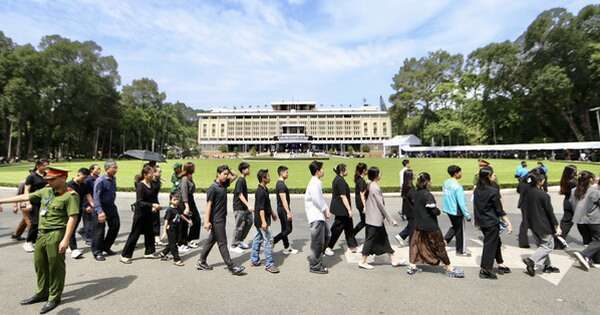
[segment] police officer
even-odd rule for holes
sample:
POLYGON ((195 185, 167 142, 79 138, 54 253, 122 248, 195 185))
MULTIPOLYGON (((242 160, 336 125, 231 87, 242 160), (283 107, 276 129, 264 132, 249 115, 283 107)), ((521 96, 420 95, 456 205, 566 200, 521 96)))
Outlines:
POLYGON ((31 297, 20 302, 25 305, 46 301, 39 313, 43 314, 49 312, 59 304, 64 285, 66 272, 65 261, 65 252, 69 245, 69 241, 74 231, 79 211, 80 199, 77 193, 67 187, 66 182, 68 171, 61 168, 50 166, 44 178, 49 183, 47 187, 32 193, 9 198, 0 199, 0 204, 28 201, 34 203, 40 203, 39 222, 39 233, 36 243, 34 254, 34 264, 37 277, 37 292, 31 297))

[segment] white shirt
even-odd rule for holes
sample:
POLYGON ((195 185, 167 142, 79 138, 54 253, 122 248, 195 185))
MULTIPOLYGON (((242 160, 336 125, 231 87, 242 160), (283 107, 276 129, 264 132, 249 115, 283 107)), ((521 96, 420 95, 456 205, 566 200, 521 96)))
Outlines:
POLYGON ((313 176, 309 182, 305 194, 305 211, 307 216, 307 220, 309 224, 316 221, 325 221, 325 217, 324 213, 328 210, 327 204, 323 195, 322 186, 321 180, 317 177, 313 176))

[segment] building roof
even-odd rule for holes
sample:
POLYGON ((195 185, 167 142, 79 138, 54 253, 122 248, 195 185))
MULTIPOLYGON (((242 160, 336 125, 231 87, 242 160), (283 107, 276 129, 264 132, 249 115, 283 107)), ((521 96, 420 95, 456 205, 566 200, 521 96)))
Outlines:
POLYGON ((548 150, 546 151, 555 150, 567 150, 600 149, 600 142, 561 142, 559 143, 543 143, 521 144, 510 144, 488 145, 474 145, 452 146, 437 146, 433 147, 429 146, 422 146, 403 148, 404 151, 409 152, 428 152, 471 151, 531 151, 548 150))
POLYGON ((420 139, 414 135, 410 134, 408 135, 398 135, 388 140, 384 141, 383 145, 386 146, 417 146, 422 144, 420 139))

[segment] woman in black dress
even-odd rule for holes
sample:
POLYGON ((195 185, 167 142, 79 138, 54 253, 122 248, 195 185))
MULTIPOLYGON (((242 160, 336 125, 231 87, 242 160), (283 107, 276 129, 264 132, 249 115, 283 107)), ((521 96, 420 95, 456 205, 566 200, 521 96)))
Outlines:
POLYGON ((184 209, 184 215, 192 220, 192 224, 186 237, 187 245, 186 247, 185 244, 181 250, 184 252, 188 250, 187 246, 193 248, 197 248, 199 243, 201 224, 201 220, 199 212, 195 202, 194 195, 196 188, 193 178, 193 175, 195 171, 195 165, 191 162, 189 162, 184 165, 180 185, 180 190, 184 209))
POLYGON ((120 261, 125 264, 131 264, 131 258, 140 235, 143 234, 145 243, 145 258, 158 258, 155 254, 155 248, 153 226, 153 214, 161 209, 160 205, 155 202, 156 198, 155 191, 152 186, 152 182, 154 174, 154 169, 150 166, 145 166, 142 170, 139 182, 136 183, 136 202, 134 208, 134 213, 131 231, 123 249, 120 261))
POLYGON ((416 226, 410 241, 410 264, 407 270, 408 275, 414 275, 418 270, 415 265, 419 264, 438 265, 442 263, 445 267, 448 276, 454 278, 464 278, 464 272, 458 268, 452 267, 446 251, 444 237, 439 227, 437 217, 442 213, 437 206, 434 196, 429 192, 431 184, 431 178, 428 173, 423 172, 418 175, 416 185, 417 189, 414 199, 414 213, 416 226))
POLYGON ((475 189, 473 202, 474 206, 475 225, 479 226, 484 236, 484 241, 479 277, 483 279, 497 279, 496 273, 493 270, 494 258, 498 265, 498 274, 504 274, 512 272, 504 263, 502 256, 501 249, 502 244, 500 237, 501 229, 506 229, 510 234, 512 231, 512 226, 501 204, 500 191, 493 182, 494 174, 492 167, 487 166, 480 169, 478 178, 478 182, 475 189))
POLYGON ((399 233, 395 237, 401 247, 406 246, 405 240, 411 236, 415 228, 415 220, 413 212, 414 204, 414 200, 415 188, 413 179, 414 175, 413 171, 411 169, 407 169, 403 174, 403 187, 401 188, 402 206, 402 212, 407 220, 407 224, 405 228, 399 233))
POLYGON ((330 207, 330 212, 335 215, 335 220, 331 227, 331 237, 325 252, 326 255, 330 256, 334 254, 333 249, 342 232, 344 232, 348 248, 352 253, 356 252, 357 243, 353 231, 352 210, 350 198, 350 188, 344 178, 348 173, 347 168, 345 164, 338 164, 333 171, 337 174, 332 183, 332 197, 330 207))
POLYGON ((367 184, 363 177, 367 175, 367 166, 365 163, 359 162, 356 167, 354 179, 355 185, 355 204, 360 216, 360 221, 354 228, 353 234, 356 236, 366 225, 365 220, 364 207, 366 198, 367 184))
MULTIPOLYGON (((556 245, 556 248, 561 249, 565 248, 566 238, 570 231, 574 223, 573 222, 574 209, 569 201, 571 194, 572 190, 577 186, 577 167, 574 165, 569 165, 564 168, 561 178, 560 183, 560 189, 559 194, 564 195, 563 208, 563 215, 560 224, 562 234, 558 237, 559 241, 556 245)), ((586 233, 580 233, 582 236, 586 233)), ((584 244, 588 244, 585 241, 584 239, 584 244)))

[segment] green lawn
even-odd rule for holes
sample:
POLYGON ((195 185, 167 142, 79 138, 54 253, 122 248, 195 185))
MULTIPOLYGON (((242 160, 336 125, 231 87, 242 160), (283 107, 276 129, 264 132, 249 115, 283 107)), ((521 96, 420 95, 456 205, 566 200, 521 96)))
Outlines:
MULTIPOLYGON (((399 184, 399 172, 401 168, 401 161, 396 159, 369 158, 361 159, 347 159, 333 158, 324 162, 326 173, 324 180, 324 188, 329 188, 334 175, 332 170, 337 163, 346 163, 351 171, 347 179, 349 184, 353 187, 353 175, 355 165, 359 162, 365 162, 368 166, 376 165, 382 170, 382 186, 388 191, 397 191, 399 184)), ((458 164, 463 170, 463 178, 461 182, 467 186, 472 184, 474 175, 477 169, 477 161, 472 159, 425 158, 423 159, 411 159, 412 169, 416 172, 427 171, 433 176, 433 186, 440 186, 447 177, 446 169, 449 164, 458 164)), ((257 183, 255 175, 257 170, 263 168, 268 168, 273 181, 275 180, 277 167, 283 164, 289 167, 290 176, 288 182, 288 186, 295 191, 300 191, 305 188, 310 176, 308 169, 309 161, 248 161, 251 165, 251 175, 248 182, 250 188, 256 187, 257 183)), ((196 165, 195 181, 200 190, 206 189, 214 179, 217 165, 226 164, 237 171, 237 166, 241 160, 227 159, 225 160, 192 160, 196 165)), ((118 161, 119 171, 117 175, 119 189, 128 190, 132 189, 134 176, 140 171, 143 161, 124 160, 118 161)), ((18 164, 20 165, 4 166, 0 167, 0 185, 16 185, 27 176, 28 170, 32 168, 32 164, 18 164)), ((515 160, 490 160, 495 169, 500 183, 504 185, 514 184, 515 180, 513 175, 519 161, 515 160)), ((549 162, 545 162, 549 169, 549 181, 556 184, 559 180, 564 166, 572 162, 549 162)), ((171 167, 176 160, 172 160, 160 164, 163 169, 164 188, 168 188, 172 185, 169 180, 172 173, 171 167)), ((53 164, 74 171, 82 167, 87 167, 94 162, 88 161, 86 162, 57 163, 53 164)), ((585 169, 600 175, 600 164, 577 164, 580 170, 585 169)), ((535 161, 528 161, 530 167, 535 165, 535 161)))

